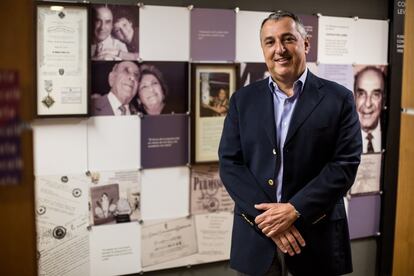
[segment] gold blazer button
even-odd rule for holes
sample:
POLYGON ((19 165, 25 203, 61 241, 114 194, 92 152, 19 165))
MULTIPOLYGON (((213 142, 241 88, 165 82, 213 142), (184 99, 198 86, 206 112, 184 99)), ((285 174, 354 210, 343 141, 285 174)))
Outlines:
POLYGON ((272 186, 274 185, 274 181, 271 179, 269 179, 268 182, 269 185, 272 186))

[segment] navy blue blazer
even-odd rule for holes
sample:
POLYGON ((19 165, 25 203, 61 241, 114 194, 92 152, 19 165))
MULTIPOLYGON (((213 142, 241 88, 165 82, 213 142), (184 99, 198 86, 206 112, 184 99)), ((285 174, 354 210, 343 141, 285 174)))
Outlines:
POLYGON ((362 150, 361 132, 352 92, 337 83, 319 78, 308 71, 307 79, 292 116, 284 147, 280 150, 276 146, 276 132, 274 120, 274 108, 272 95, 268 85, 268 78, 237 90, 231 97, 228 114, 225 121, 219 149, 220 169, 220 176, 235 204, 230 265, 233 269, 251 275, 262 275, 268 270, 276 252, 276 246, 273 241, 265 236, 253 221, 262 212, 254 209, 254 204, 270 202, 276 202, 276 169, 281 150, 283 150, 284 164, 282 196, 281 202, 289 202, 302 214, 295 224, 307 243, 300 254, 292 257, 285 255, 288 268, 293 275, 336 275, 352 272, 352 265, 348 227, 343 201, 343 197, 354 181, 362 150))

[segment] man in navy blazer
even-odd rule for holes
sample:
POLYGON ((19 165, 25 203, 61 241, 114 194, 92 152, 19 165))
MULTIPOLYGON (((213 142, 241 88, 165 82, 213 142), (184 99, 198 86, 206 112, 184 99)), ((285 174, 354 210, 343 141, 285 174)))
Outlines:
POLYGON ((231 97, 228 114, 225 121, 219 149, 220 175, 225 186, 235 202, 234 219, 230 265, 242 275, 287 275, 287 270, 294 275, 338 275, 352 272, 352 264, 348 228, 343 197, 354 181, 362 152, 361 132, 352 92, 340 85, 313 75, 306 67, 306 55, 309 50, 309 42, 303 25, 295 14, 279 10, 264 20, 260 32, 262 50, 271 77, 254 83, 235 92, 231 97))

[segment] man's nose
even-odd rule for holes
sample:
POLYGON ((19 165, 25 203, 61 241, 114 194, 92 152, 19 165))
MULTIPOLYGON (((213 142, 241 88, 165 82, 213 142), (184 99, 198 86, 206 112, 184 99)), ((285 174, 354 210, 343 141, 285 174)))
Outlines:
POLYGON ((372 105, 372 101, 371 96, 367 96, 365 102, 365 106, 367 107, 371 107, 372 105))
POLYGON ((132 81, 138 81, 138 79, 134 74, 130 73, 128 76, 128 79, 132 81))
POLYGON ((282 42, 280 41, 276 41, 275 46, 275 52, 279 55, 283 54, 286 50, 286 49, 282 42))

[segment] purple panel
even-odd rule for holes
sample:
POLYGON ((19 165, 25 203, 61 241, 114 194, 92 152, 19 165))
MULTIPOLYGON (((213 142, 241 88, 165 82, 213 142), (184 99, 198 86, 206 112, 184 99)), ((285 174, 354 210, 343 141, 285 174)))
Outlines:
POLYGON ((303 23, 308 34, 310 42, 310 51, 307 56, 307 62, 316 62, 317 60, 318 37, 318 18, 317 16, 307 15, 299 15, 299 16, 303 23))
POLYGON ((19 75, 17 71, 11 70, 0 70, 0 186, 7 185, 17 184, 21 182, 23 166, 21 142, 20 138, 22 129, 21 127, 22 123, 19 117, 19 104, 20 100, 19 81, 19 75))
POLYGON ((179 166, 186 165, 188 162, 188 116, 183 114, 178 115, 170 115, 144 116, 141 122, 141 163, 143 168, 155 168, 179 166))
POLYGON ((193 9, 191 13, 190 52, 191 59, 197 61, 235 61, 235 35, 236 19, 234 10, 210 9, 193 9))
POLYGON ((349 202, 349 213, 348 213, 350 237, 352 239, 362 238, 365 237, 376 236, 379 231, 380 212, 381 204, 381 200, 380 195, 369 195, 365 196, 353 196, 349 202))

